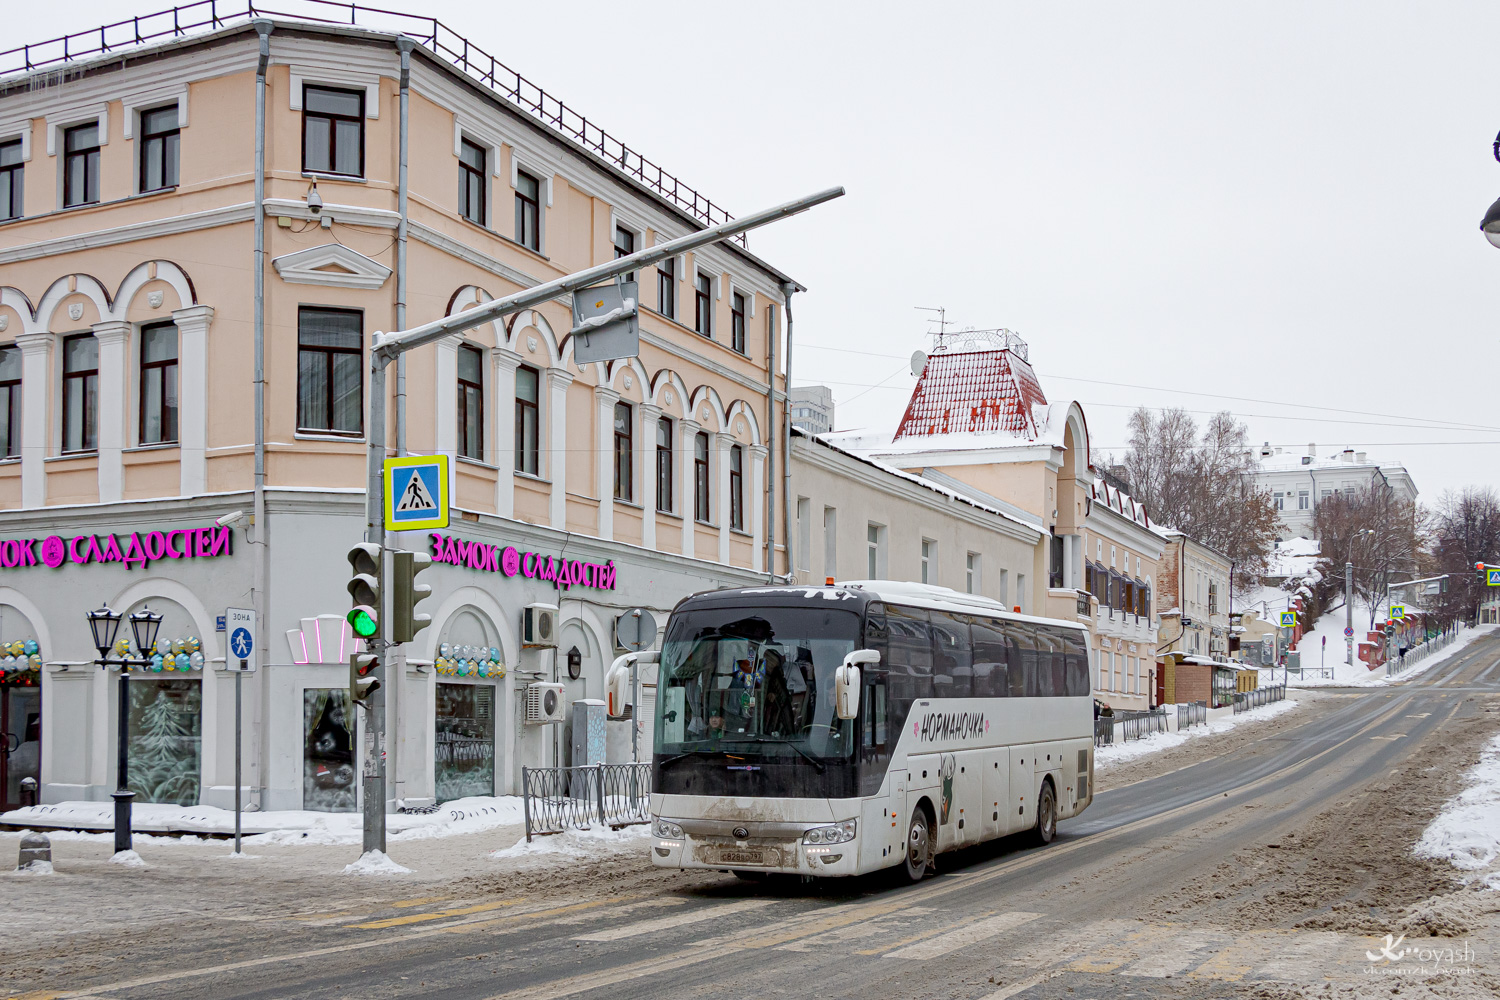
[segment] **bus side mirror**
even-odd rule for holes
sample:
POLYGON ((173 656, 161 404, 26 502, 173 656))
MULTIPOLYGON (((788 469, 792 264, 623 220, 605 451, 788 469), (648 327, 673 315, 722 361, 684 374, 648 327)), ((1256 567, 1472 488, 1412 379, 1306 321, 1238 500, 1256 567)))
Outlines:
POLYGON ((857 717, 861 693, 861 675, 860 666, 878 664, 880 660, 879 651, 864 649, 850 652, 835 672, 836 714, 840 720, 849 720, 857 717))

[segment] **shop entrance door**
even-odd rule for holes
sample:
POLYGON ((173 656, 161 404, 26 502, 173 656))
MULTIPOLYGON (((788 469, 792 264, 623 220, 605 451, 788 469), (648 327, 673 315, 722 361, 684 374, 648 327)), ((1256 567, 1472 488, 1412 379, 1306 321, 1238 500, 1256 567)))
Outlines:
POLYGON ((21 781, 30 776, 40 782, 40 735, 41 719, 40 706, 41 690, 39 686, 20 686, 2 685, 0 689, 0 761, 0 811, 15 809, 26 803, 21 800, 21 781))

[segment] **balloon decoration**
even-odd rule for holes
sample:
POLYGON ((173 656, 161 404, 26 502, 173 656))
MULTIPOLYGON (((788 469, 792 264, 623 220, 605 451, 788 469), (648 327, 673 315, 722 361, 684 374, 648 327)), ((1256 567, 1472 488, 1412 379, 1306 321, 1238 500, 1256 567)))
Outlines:
POLYGON ((438 648, 439 655, 433 666, 439 675, 493 679, 504 678, 507 668, 500 659, 499 648, 471 645, 441 643, 438 648))
MULTIPOLYGON (((202 649, 202 641, 196 636, 189 635, 175 638, 160 637, 156 642, 148 663, 144 666, 138 665, 132 669, 142 672, 186 673, 205 669, 207 661, 202 649)), ((114 653, 119 656, 132 655, 128 638, 121 637, 115 644, 114 653)))
POLYGON ((35 683, 43 662, 39 645, 35 639, 0 641, 0 683, 8 680, 28 684, 35 683))

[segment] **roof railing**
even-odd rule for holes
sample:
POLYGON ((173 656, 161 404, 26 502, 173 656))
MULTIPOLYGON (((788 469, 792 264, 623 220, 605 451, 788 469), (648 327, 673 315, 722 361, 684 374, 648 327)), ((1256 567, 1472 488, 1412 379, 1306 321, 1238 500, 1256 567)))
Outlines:
MULTIPOLYGON (((350 26, 405 34, 474 81, 618 171, 666 199, 709 227, 733 219, 729 212, 581 114, 435 18, 332 0, 279 0, 269 5, 243 0, 198 0, 179 6, 0 51, 0 84, 9 75, 29 73, 168 39, 209 32, 258 17, 350 26)), ((743 233, 734 239, 747 246, 743 233)))

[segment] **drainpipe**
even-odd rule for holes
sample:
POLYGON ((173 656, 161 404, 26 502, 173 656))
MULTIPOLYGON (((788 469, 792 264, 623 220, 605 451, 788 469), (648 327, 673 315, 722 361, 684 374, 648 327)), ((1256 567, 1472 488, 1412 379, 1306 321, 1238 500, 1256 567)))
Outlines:
MULTIPOLYGON (((400 55, 399 163, 398 184, 398 201, 399 219, 397 232, 396 305, 396 329, 407 330, 407 242, 408 220, 408 154, 410 55, 414 45, 413 39, 401 35, 394 41, 400 55)), ((396 452, 398 456, 406 456, 406 386, 407 364, 406 351, 397 359, 395 418, 396 452)))
MULTIPOLYGON (((766 433, 768 444, 767 496, 764 516, 767 527, 764 564, 770 584, 775 582, 775 566, 774 562, 776 531, 776 473, 777 439, 775 413, 775 382, 778 338, 774 322, 769 323, 768 387, 766 433)), ((770 319, 774 320, 775 303, 768 305, 770 319)))
MULTIPOLYGON (((269 39, 274 27, 270 20, 258 19, 253 22, 260 40, 256 77, 256 106, 254 172, 254 240, 253 313, 254 419, 252 605, 257 615, 257 644, 262 651, 267 648, 269 605, 267 590, 269 574, 269 550, 266 543, 267 529, 265 494, 266 477, 265 404, 265 318, 264 297, 265 243, 264 206, 265 192, 266 76, 270 53, 269 39)), ((262 718, 268 718, 268 686, 261 686, 262 718)), ((256 785, 264 787, 264 769, 258 766, 256 785)), ((265 760, 264 742, 254 756, 255 760, 265 760)))
POLYGON ((786 325, 786 342, 784 391, 782 395, 782 451, 783 463, 782 518, 784 534, 789 541, 784 547, 787 554, 787 578, 789 582, 793 579, 795 568, 792 547, 789 542, 791 520, 790 509, 791 476, 790 465, 790 433, 789 406, 790 384, 792 376, 793 315, 791 307, 791 297, 798 288, 794 283, 784 282, 780 286, 783 294, 786 325))

